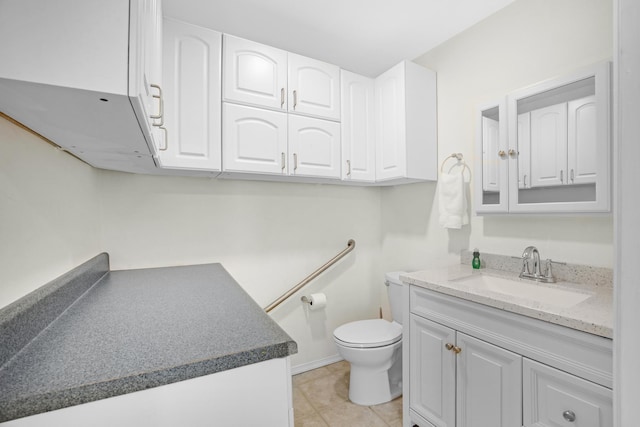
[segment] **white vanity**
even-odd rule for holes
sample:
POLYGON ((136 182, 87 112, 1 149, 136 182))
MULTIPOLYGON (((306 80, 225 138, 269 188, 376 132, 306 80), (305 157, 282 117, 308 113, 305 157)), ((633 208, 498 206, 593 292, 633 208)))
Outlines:
POLYGON ((489 426, 493 427, 576 426, 603 427, 612 425, 612 287, 601 283, 580 285, 560 281, 553 284, 543 284, 518 278, 516 273, 487 269, 473 270, 467 264, 411 273, 401 277, 405 285, 405 337, 403 350, 404 404, 404 426, 437 427, 489 426))

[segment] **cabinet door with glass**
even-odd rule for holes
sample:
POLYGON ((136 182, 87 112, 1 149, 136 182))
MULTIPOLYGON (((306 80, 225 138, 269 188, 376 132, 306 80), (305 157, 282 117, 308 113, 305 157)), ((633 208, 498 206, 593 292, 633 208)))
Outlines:
POLYGON ((478 109, 477 122, 476 166, 476 180, 481 180, 475 184, 475 204, 477 213, 508 212, 508 161, 506 103, 503 99, 495 102, 483 105, 478 109))
POLYGON ((508 97, 509 133, 508 144, 509 162, 508 169, 510 185, 508 192, 508 211, 518 213, 593 213, 610 211, 611 203, 610 188, 611 184, 610 75, 610 63, 606 62, 585 68, 567 76, 546 81, 515 92, 508 97))

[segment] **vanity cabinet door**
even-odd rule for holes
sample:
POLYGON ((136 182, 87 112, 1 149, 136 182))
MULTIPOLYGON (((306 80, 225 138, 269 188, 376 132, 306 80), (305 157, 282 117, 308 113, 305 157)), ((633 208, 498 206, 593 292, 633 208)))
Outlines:
POLYGON ((522 421, 522 407, 521 403, 522 393, 522 356, 458 332, 456 344, 461 351, 457 354, 457 383, 456 410, 457 427, 478 427, 482 426, 501 427, 507 427, 520 426, 522 421))
POLYGON ((437 427, 455 427, 456 369, 456 354, 446 348, 447 344, 455 343, 455 330, 415 315, 411 315, 410 326, 410 373, 410 408, 437 427))
POLYGON ((525 359, 523 366, 524 400, 524 427, 551 427, 564 426, 597 427, 608 427, 613 426, 612 390, 531 360, 525 359))

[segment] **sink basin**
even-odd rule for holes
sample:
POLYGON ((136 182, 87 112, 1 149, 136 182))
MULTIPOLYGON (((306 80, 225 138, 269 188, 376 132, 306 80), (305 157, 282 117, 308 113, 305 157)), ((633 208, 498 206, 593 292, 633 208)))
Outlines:
POLYGON ((579 304, 592 296, 592 294, 559 287, 554 287, 554 285, 544 285, 533 282, 529 283, 522 280, 514 280, 500 277, 478 274, 473 275, 453 280, 453 282, 464 284, 470 288, 492 292, 519 299, 524 299, 561 308, 567 308, 579 304))

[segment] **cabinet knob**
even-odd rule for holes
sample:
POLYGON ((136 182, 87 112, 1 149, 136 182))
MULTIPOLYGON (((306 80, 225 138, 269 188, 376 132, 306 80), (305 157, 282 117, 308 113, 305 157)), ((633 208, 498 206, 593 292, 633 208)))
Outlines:
POLYGON ((445 344, 445 346, 446 349, 452 351, 456 354, 460 353, 462 350, 461 348, 450 343, 445 344))
POLYGON ((513 157, 515 157, 517 153, 516 150, 512 149, 509 149, 508 154, 513 157))
POLYGON ((498 153, 498 156, 502 158, 504 158, 506 156, 506 152, 504 150, 500 150, 498 153))
POLYGON ((569 410, 565 411, 562 413, 564 419, 569 422, 574 422, 576 419, 576 415, 573 411, 569 410))

